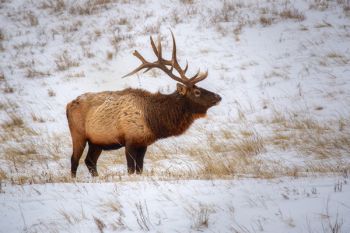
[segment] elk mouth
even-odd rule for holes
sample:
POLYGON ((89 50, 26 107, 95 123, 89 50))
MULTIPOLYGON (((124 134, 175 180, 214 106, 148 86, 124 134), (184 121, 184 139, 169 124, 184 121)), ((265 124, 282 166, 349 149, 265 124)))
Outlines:
POLYGON ((217 100, 219 101, 215 101, 213 104, 213 106, 216 106, 220 104, 221 100, 217 100))
POLYGON ((216 94, 216 99, 212 101, 212 105, 215 106, 215 105, 219 105, 219 103, 220 103, 222 99, 221 96, 217 95, 216 94))

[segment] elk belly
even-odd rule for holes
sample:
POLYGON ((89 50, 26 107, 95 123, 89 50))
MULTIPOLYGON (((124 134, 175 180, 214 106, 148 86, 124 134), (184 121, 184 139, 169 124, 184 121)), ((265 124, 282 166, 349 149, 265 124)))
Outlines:
POLYGON ((100 145, 123 144, 124 140, 124 133, 120 125, 119 120, 120 116, 118 108, 118 103, 116 103, 109 98, 100 105, 90 110, 87 116, 85 127, 86 132, 86 136, 92 143, 100 145))

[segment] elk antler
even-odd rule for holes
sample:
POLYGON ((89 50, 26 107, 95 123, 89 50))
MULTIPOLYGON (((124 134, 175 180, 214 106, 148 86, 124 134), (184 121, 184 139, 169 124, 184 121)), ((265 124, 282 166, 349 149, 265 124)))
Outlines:
POLYGON ((132 75, 143 69, 147 69, 143 72, 145 73, 154 68, 158 68, 165 72, 169 76, 176 81, 180 82, 190 87, 203 80, 208 76, 208 71, 203 73, 199 70, 195 75, 189 78, 185 75, 188 68, 188 64, 186 60, 186 65, 184 69, 181 68, 177 60, 176 53, 176 45, 175 38, 172 31, 170 30, 172 37, 173 43, 172 60, 167 60, 162 58, 162 50, 160 38, 158 36, 158 41, 157 48, 154 42, 152 36, 150 36, 151 45, 154 52, 158 60, 154 62, 148 62, 136 49, 132 54, 137 57, 142 63, 141 65, 131 72, 123 76, 122 78, 132 75), (174 68, 180 76, 176 76, 173 72, 174 68), (170 66, 170 68, 167 67, 170 66))

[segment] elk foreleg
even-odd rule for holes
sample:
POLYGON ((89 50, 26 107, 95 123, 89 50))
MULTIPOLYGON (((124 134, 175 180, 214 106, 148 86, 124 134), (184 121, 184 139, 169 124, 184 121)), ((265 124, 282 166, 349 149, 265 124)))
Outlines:
POLYGON ((145 146, 135 146, 127 145, 125 150, 127 162, 128 172, 128 174, 132 174, 136 171, 137 174, 141 174, 143 169, 143 162, 147 147, 145 146))
POLYGON ((144 158, 147 148, 148 147, 141 147, 139 148, 138 149, 138 154, 136 158, 136 174, 142 174, 143 168, 143 164, 144 158))

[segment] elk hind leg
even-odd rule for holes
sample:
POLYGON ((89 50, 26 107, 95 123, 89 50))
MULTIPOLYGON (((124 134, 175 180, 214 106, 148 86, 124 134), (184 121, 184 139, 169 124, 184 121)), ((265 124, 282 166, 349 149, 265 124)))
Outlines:
POLYGON ((140 147, 137 149, 136 164, 136 174, 142 174, 143 170, 143 164, 144 158, 147 148, 148 147, 140 147))
POLYGON ((89 142, 89 148, 85 161, 85 163, 89 171, 92 176, 98 176, 97 167, 97 161, 102 151, 102 149, 98 146, 94 144, 89 142))
POLYGON ((85 139, 77 138, 73 138, 73 153, 71 159, 71 174, 72 178, 74 178, 76 177, 76 173, 79 163, 79 161, 81 157, 86 145, 86 141, 85 139))

